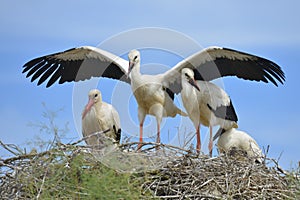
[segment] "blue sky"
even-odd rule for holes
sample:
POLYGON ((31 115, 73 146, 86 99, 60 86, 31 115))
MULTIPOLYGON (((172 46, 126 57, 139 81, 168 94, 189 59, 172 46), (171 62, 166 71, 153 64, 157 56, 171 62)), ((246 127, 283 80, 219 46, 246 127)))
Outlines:
MULTIPOLYGON (((99 46, 125 58, 125 51, 132 47, 141 49, 144 72, 148 72, 152 63, 165 69, 174 65, 184 57, 199 50, 203 47, 214 45, 232 48, 265 57, 279 64, 283 69, 286 75, 286 83, 278 87, 268 84, 246 81, 235 78, 225 78, 220 82, 231 97, 239 118, 239 127, 255 138, 261 147, 270 146, 269 157, 278 158, 282 152, 280 163, 286 170, 295 166, 300 159, 299 152, 300 130, 299 125, 300 121, 298 69, 298 61, 300 49, 299 1, 251 1, 247 2, 233 1, 187 1, 175 4, 171 1, 111 1, 107 2, 93 1, 13 1, 1 1, 0 14, 0 51, 1 55, 0 64, 0 88, 2 93, 0 101, 0 125, 1 129, 0 140, 6 143, 12 143, 24 146, 28 141, 32 141, 37 136, 48 138, 47 134, 39 134, 39 129, 28 125, 32 123, 45 122, 41 114, 45 111, 42 105, 44 101, 49 110, 56 110, 63 109, 58 115, 55 121, 60 127, 67 123, 70 130, 67 135, 68 140, 77 140, 80 136, 80 119, 81 110, 87 101, 86 93, 82 92, 95 85, 102 91, 104 100, 113 103, 118 109, 124 109, 123 103, 114 99, 121 99, 113 93, 119 88, 128 105, 129 118, 121 116, 121 122, 130 135, 138 134, 136 103, 130 92, 130 86, 110 80, 98 79, 77 84, 71 83, 60 85, 56 84, 46 90, 45 85, 37 86, 28 79, 21 73, 23 64, 36 57, 78 46, 85 45, 99 46), (175 40, 169 44, 179 51, 180 56, 164 51, 154 51, 146 49, 134 40, 133 34, 129 40, 116 41, 127 33, 136 33, 136 30, 151 30, 144 27, 150 27, 183 36, 186 40, 175 40)), ((174 118, 169 118, 164 121, 162 133, 163 142, 176 142, 177 127, 181 127, 180 134, 194 131, 188 119, 174 118)), ((142 41, 143 37, 155 43, 155 39, 145 33, 135 40, 142 41)), ((147 120, 145 132, 151 132, 153 121, 147 120)), ((202 128, 202 141, 207 138, 207 128, 202 128)), ((180 97, 175 102, 183 108, 180 104, 180 97)), ((1 156, 7 153, 0 149, 1 156)), ((159 47, 159 42, 152 47, 159 47)), ((162 37, 156 39, 162 42, 162 37)))

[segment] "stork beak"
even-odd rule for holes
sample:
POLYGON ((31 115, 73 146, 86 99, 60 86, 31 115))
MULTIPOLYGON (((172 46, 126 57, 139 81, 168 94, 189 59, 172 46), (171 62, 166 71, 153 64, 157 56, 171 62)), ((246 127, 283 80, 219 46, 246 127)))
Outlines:
POLYGON ((132 70, 134 66, 134 62, 129 62, 129 65, 127 74, 127 78, 129 78, 129 75, 132 70))
POLYGON ((88 104, 86 105, 84 110, 82 114, 82 119, 84 119, 84 118, 88 112, 89 112, 91 108, 94 104, 94 102, 92 98, 90 98, 88 104))
POLYGON ((199 91, 200 91, 199 85, 198 87, 196 80, 195 82, 195 80, 191 78, 191 80, 190 78, 188 82, 199 91))

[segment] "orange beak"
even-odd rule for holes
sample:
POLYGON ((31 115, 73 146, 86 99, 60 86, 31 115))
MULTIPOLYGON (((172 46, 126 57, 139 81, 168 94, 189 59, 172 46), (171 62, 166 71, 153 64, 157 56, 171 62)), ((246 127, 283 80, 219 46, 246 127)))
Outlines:
POLYGON ((88 112, 89 112, 91 108, 94 104, 94 102, 92 98, 90 98, 88 103, 85 107, 84 112, 82 114, 82 119, 84 119, 84 118, 88 112))

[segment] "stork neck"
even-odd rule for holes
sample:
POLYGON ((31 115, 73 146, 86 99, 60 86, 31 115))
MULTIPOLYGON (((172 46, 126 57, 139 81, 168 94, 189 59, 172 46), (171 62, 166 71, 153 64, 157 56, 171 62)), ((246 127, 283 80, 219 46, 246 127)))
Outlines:
POLYGON ((100 97, 96 103, 93 105, 97 108, 100 108, 102 105, 102 98, 100 97))
POLYGON ((182 79, 182 92, 181 90, 182 95, 184 95, 188 97, 192 96, 190 95, 196 93, 196 89, 192 86, 191 85, 191 84, 186 81, 183 81, 182 79))
POLYGON ((140 69, 140 63, 136 63, 132 70, 131 69, 130 75, 131 79, 133 79, 137 78, 141 76, 140 69))

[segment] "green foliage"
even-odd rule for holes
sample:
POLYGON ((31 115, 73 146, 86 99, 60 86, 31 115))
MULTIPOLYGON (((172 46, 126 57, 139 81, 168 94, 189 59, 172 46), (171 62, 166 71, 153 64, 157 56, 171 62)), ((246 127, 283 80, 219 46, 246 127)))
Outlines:
MULTIPOLYGON (((38 190, 32 190, 32 188, 41 188, 40 197, 42 199, 64 198, 81 199, 141 199, 141 187, 136 183, 131 183, 131 174, 119 174, 112 169, 106 167, 93 159, 92 155, 80 153, 81 154, 74 155, 55 164, 50 163, 43 173, 47 172, 48 175, 45 176, 44 181, 37 184, 32 180, 29 185, 27 194, 32 194, 31 198, 37 197, 38 190), (33 187, 35 183, 36 187, 33 187)), ((42 174, 35 172, 32 176, 41 176, 42 174)), ((31 177, 35 179, 39 177, 31 177)))
POLYGON ((296 195, 297 199, 300 199, 300 161, 299 164, 297 168, 293 169, 291 169, 291 171, 287 174, 286 178, 288 181, 288 185, 290 190, 296 191, 295 193, 295 197, 296 195))

